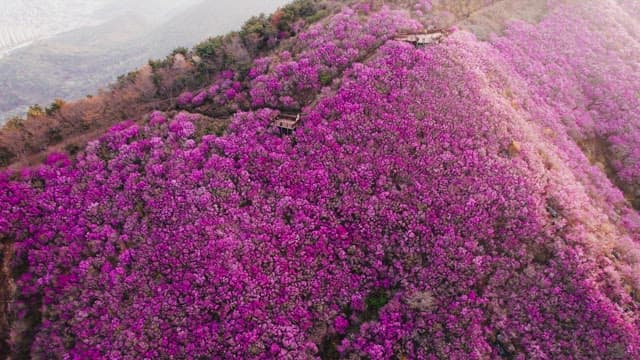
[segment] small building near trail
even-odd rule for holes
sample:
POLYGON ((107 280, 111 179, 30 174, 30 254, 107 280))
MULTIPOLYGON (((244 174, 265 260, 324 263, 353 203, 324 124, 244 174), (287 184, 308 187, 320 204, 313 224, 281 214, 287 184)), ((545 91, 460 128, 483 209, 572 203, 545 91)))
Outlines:
POLYGON ((446 36, 448 32, 444 30, 432 30, 428 31, 409 33, 400 33, 395 36, 393 40, 401 41, 413 44, 415 46, 423 46, 427 45, 441 42, 446 36))
POLYGON ((293 114, 281 113, 275 120, 274 124, 279 130, 281 134, 288 135, 292 133, 300 124, 300 114, 293 114))

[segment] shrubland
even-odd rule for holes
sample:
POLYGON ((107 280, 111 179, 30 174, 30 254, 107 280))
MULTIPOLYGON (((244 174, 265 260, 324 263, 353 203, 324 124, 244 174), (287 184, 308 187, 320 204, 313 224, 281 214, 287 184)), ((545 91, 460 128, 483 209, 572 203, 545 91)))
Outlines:
MULTIPOLYGON (((386 7, 375 1, 344 4, 299 1, 273 15, 252 18, 239 33, 207 41, 190 52, 180 48, 171 57, 123 79, 114 92, 89 99, 83 122, 60 128, 55 121, 81 105, 64 103, 31 116, 65 135, 75 131, 100 133, 70 155, 53 151, 41 165, 3 171, 0 180, 0 237, 10 257, 15 300, 8 309, 12 331, 3 340, 16 357, 97 358, 325 358, 414 359, 636 358, 640 356, 639 308, 640 295, 640 218, 633 206, 636 118, 634 43, 623 49, 618 44, 636 37, 629 4, 588 2, 554 5, 539 24, 513 23, 486 43, 456 28, 443 42, 420 47, 394 40, 394 34, 428 27, 429 1, 398 2, 386 7), (301 112, 303 124, 289 135, 283 135, 272 124, 282 112, 301 112), (99 120, 105 112, 130 111, 117 105, 139 106, 132 121, 99 120), (105 111, 88 116, 96 103, 105 111), (593 16, 594 10, 607 11, 607 16, 593 16), (126 88, 134 95, 118 98, 126 88)), ((36 120, 12 121, 9 128, 16 144, 31 132, 36 120)))

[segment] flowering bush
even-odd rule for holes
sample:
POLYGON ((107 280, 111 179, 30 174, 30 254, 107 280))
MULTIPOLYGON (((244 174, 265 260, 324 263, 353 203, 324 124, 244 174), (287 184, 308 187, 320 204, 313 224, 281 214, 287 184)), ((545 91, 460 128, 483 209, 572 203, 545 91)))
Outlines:
POLYGON ((358 19, 353 9, 346 8, 340 13, 332 17, 328 24, 317 24, 297 37, 298 45, 305 48, 293 60, 290 53, 281 54, 277 63, 277 59, 262 59, 250 70, 250 77, 254 79, 251 84, 250 94, 253 106, 290 107, 291 104, 283 104, 280 99, 295 99, 298 106, 308 103, 322 86, 321 77, 335 77, 353 62, 359 60, 368 55, 398 31, 403 30, 417 29, 420 25, 416 22, 407 18, 405 13, 384 8, 363 20, 358 19))
POLYGON ((202 105, 205 101, 206 100, 208 95, 206 91, 201 91, 195 96, 191 99, 191 104, 196 107, 202 105))
POLYGON ((185 106, 190 105, 194 97, 192 92, 185 92, 181 94, 180 94, 178 98, 177 102, 179 106, 185 106))

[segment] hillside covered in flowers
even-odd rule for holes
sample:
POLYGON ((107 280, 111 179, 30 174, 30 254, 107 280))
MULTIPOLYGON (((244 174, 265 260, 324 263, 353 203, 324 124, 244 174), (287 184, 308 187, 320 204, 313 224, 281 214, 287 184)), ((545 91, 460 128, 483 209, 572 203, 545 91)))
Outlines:
MULTIPOLYGON (((288 10, 248 23, 240 36, 216 39, 137 74, 138 86, 145 71, 168 75, 179 68, 185 81, 151 76, 155 87, 147 105, 121 110, 136 115, 103 131, 88 123, 82 131, 87 144, 72 151, 49 151, 41 165, 8 167, 0 172, 1 305, 0 353, 15 358, 120 359, 640 359, 640 39, 640 6, 634 0, 520 1, 515 11, 502 1, 423 0, 334 2, 297 0, 288 10), (439 40, 416 47, 398 35, 440 30, 439 40), (289 133, 273 125, 284 114, 300 114, 300 124, 289 133)), ((70 104, 42 116, 54 130, 77 105, 70 104)), ((14 123, 10 134, 26 134, 27 124, 14 123)), ((16 152, 6 147, 6 167, 15 161, 16 152)), ((99 100, 119 99, 117 89, 99 100)))

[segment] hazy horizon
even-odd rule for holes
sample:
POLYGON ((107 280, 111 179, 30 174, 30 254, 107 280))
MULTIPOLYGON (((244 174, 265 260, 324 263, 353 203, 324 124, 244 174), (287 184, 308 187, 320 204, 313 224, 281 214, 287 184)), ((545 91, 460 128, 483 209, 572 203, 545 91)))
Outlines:
POLYGON ((125 13, 131 13, 141 16, 152 23, 160 22, 170 15, 172 11, 179 11, 202 0, 141 0, 133 4, 126 0, 0 0, 0 59, 15 49, 23 47, 35 41, 49 38, 58 34, 75 30, 87 26, 94 26, 108 21, 125 13))
POLYGON ((161 58, 177 47, 191 47, 211 36, 220 35, 239 28, 250 17, 260 13, 269 13, 291 1, 287 0, 238 0, 231 3, 222 3, 216 0, 140 0, 133 4, 125 0, 0 0, 0 85, 4 90, 4 98, 0 100, 0 124, 10 116, 24 114, 28 106, 35 104, 46 105, 56 98, 73 100, 92 93, 114 81, 118 76, 134 70, 143 65, 151 58, 161 58))

